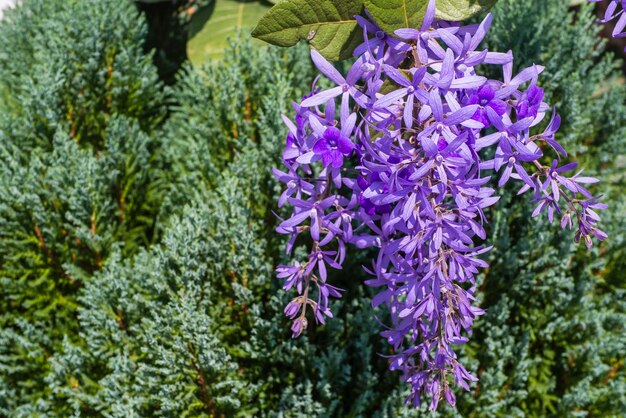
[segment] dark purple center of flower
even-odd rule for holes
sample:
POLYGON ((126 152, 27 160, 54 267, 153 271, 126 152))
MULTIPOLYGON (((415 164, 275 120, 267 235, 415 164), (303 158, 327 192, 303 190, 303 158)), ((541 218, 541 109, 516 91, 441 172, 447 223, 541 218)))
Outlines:
POLYGON ((386 33, 383 31, 377 31, 376 33, 376 37, 380 40, 382 40, 386 37, 386 33))
POLYGON ((330 138, 328 139, 328 143, 331 147, 335 148, 337 147, 337 143, 335 139, 330 138))

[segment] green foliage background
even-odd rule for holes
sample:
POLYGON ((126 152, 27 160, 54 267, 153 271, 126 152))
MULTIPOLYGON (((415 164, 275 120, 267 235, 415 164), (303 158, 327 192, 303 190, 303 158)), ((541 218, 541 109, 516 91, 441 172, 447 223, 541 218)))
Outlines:
MULTIPOLYGON (((290 112, 290 102, 304 93, 315 75, 305 48, 285 50, 261 48, 245 40, 232 43, 221 61, 196 71, 185 65, 172 88, 162 86, 151 52, 146 52, 147 27, 131 2, 115 0, 26 0, 0 22, 0 332, 0 417, 135 416, 196 417, 375 417, 424 416, 425 410, 412 411, 401 405, 406 392, 397 375, 386 371, 386 344, 376 335, 380 327, 372 310, 360 267, 368 255, 354 252, 349 265, 331 280, 349 291, 328 326, 312 328, 301 340, 291 341, 282 310, 286 298, 273 274, 273 266, 283 261, 282 240, 273 233, 275 200, 280 190, 270 175, 285 138, 279 114, 290 112)), ((626 91, 619 81, 620 65, 604 52, 589 4, 572 11, 562 0, 500 0, 494 10, 494 25, 487 44, 495 50, 513 49, 520 67, 535 63, 546 65, 541 84, 563 117, 561 141, 592 175, 600 176, 610 210, 605 214, 609 240, 589 253, 573 244, 571 235, 541 220, 529 221, 531 205, 510 189, 492 214, 491 239, 496 248, 480 284, 480 303, 489 312, 478 321, 475 334, 460 355, 481 378, 471 393, 459 395, 457 410, 445 407, 432 417, 618 417, 626 415, 625 328, 625 182, 626 91)))

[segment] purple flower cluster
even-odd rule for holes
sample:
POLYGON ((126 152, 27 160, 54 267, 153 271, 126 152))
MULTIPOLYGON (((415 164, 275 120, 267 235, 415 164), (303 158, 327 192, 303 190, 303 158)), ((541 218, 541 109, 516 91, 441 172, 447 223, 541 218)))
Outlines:
POLYGON ((291 253, 297 238, 304 234, 311 243, 309 256, 291 266, 279 266, 277 270, 286 290, 295 288, 298 294, 285 308, 286 315, 293 320, 292 331, 295 338, 307 327, 306 313, 309 307, 318 323, 332 316, 328 299, 341 297, 341 290, 327 283, 328 268, 340 269, 349 243, 359 248, 376 247, 378 254, 366 270, 373 276, 366 284, 380 289, 371 305, 389 308, 391 323, 381 334, 393 348, 389 368, 401 371, 412 392, 406 401, 418 406, 424 393, 430 396, 433 411, 442 398, 455 405, 454 384, 469 390, 469 382, 477 380, 458 361, 453 346, 468 341, 474 319, 484 312, 473 304, 476 274, 488 264, 479 257, 490 249, 478 243, 485 239, 486 209, 499 200, 490 184, 491 176, 497 177, 498 188, 511 181, 519 185, 519 194, 530 193, 536 205, 533 217, 545 212, 552 223, 555 214, 561 217, 561 227, 577 227, 576 238, 591 246, 593 236, 602 241, 607 236, 597 228, 597 210, 606 208, 583 187, 597 179, 565 174, 576 168, 574 163, 559 165, 559 158, 567 154, 554 138, 561 120, 554 111, 544 129, 532 134, 551 111, 537 82, 543 68, 535 65, 513 76, 512 54, 478 49, 490 26, 491 15, 480 24, 464 26, 434 19, 435 7, 431 0, 421 29, 399 29, 392 38, 369 19, 357 17, 366 39, 355 51, 356 60, 345 78, 314 49, 311 56, 320 72, 336 85, 327 90, 316 89, 295 106, 295 123, 285 118, 289 130, 283 155, 284 171, 275 170, 276 177, 287 186, 278 204, 294 207, 291 216, 280 223, 277 232, 290 236, 287 251, 291 253), (502 67, 503 80, 490 80, 475 71, 482 63, 502 67), (555 159, 545 166, 544 151, 554 151, 555 159))
MULTIPOLYGON (((599 20, 598 23, 607 23, 617 19, 612 34, 613 37, 620 38, 626 37, 626 0, 611 0, 605 12, 604 18, 599 20)), ((603 0, 588 0, 589 2, 596 3, 603 0)))

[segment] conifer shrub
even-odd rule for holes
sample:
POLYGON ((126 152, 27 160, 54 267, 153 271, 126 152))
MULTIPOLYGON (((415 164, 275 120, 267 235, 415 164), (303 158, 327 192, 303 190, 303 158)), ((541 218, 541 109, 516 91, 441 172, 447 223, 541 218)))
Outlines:
POLYGON ((159 145, 153 134, 165 115, 164 96, 149 54, 144 53, 142 45, 147 29, 131 3, 112 1, 70 1, 26 0, 5 14, 0 24, 0 36, 3 46, 0 56, 0 165, 2 188, 0 199, 0 376, 0 415, 31 416, 49 391, 44 379, 50 368, 49 359, 65 340, 75 341, 78 332, 76 295, 94 273, 102 269, 115 244, 128 256, 151 242, 160 199, 155 152, 159 145))

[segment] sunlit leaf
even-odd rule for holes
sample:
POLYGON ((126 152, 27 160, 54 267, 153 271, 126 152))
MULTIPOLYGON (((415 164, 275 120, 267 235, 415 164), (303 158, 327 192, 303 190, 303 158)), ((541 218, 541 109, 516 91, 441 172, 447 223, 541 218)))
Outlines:
POLYGON ((259 22, 252 35, 257 38, 273 44, 285 47, 292 46, 302 40, 308 41, 310 45, 328 59, 335 60, 346 59, 352 56, 353 49, 360 43, 362 35, 354 16, 363 13, 363 0, 284 0, 278 2, 259 22))

